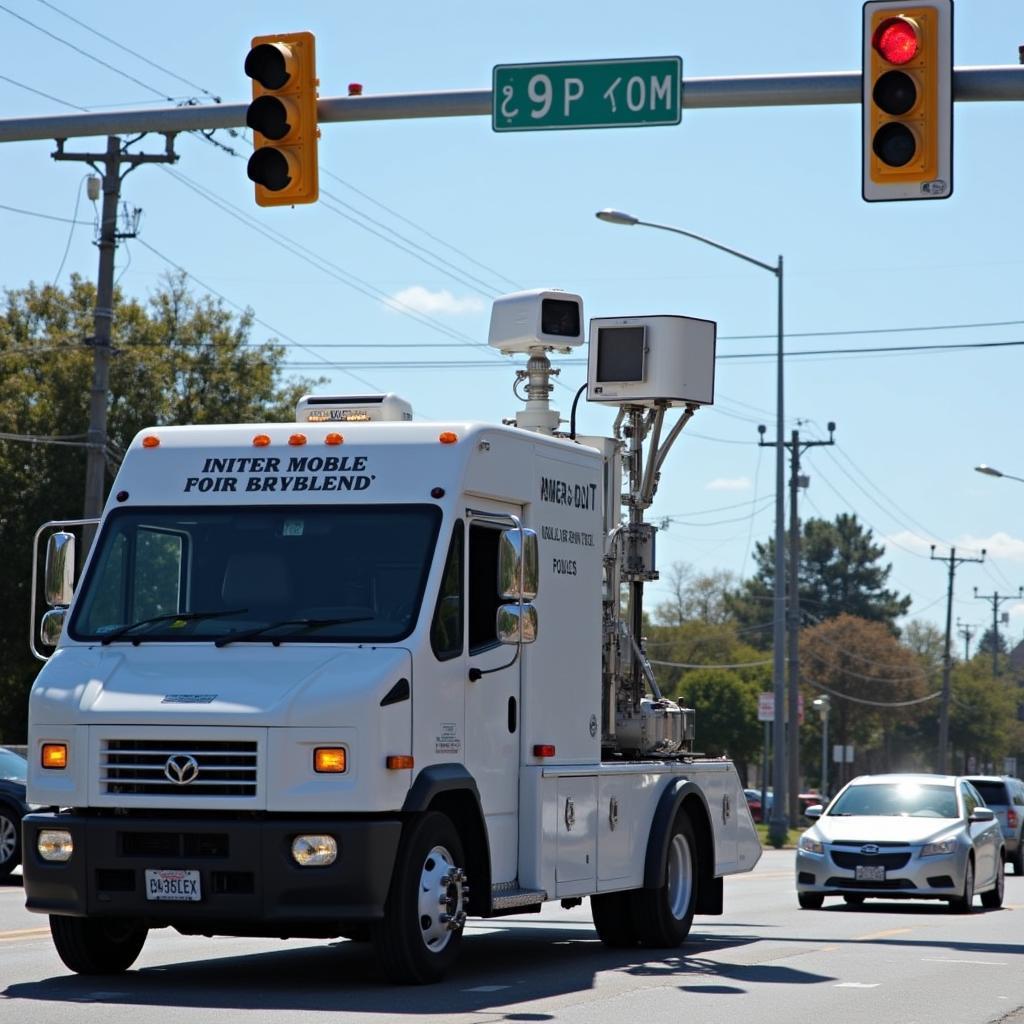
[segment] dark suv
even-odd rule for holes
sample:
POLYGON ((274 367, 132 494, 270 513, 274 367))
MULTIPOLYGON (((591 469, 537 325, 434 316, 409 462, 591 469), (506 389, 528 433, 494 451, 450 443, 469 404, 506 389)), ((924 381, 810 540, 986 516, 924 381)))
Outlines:
POLYGON ((1024 841, 1021 836, 1024 831, 1024 782, 1012 776, 971 776, 967 779, 978 791, 988 807, 994 811, 1001 825, 1005 844, 1005 859, 1012 864, 1015 875, 1024 875, 1024 841))

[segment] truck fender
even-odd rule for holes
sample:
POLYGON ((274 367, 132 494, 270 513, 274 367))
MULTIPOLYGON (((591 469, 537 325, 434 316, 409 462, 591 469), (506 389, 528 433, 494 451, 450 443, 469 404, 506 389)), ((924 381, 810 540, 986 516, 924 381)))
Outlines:
POLYGON ((644 888, 660 888, 665 877, 669 833, 678 813, 684 807, 692 823, 697 843, 698 876, 696 913, 721 915, 723 906, 723 885, 721 877, 715 878, 714 834, 704 792, 694 782, 681 778, 675 778, 667 785, 660 796, 653 819, 646 852, 644 879, 644 888))
POLYGON ((418 773, 402 806, 403 816, 430 811, 444 812, 453 822, 463 841, 467 873, 470 883, 469 913, 479 916, 489 916, 492 907, 491 892, 491 869, 488 838, 478 787, 472 775, 462 763, 449 762, 427 766, 418 773))

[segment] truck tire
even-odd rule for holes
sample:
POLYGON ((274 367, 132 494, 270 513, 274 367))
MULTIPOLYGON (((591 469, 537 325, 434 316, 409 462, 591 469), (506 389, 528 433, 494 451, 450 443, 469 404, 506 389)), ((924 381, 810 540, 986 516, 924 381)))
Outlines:
POLYGON ((639 889, 594 895, 590 897, 591 910, 595 929, 603 944, 610 948, 622 948, 635 947, 639 940, 633 921, 631 903, 638 897, 639 889))
POLYGON ((5 803, 0 802, 0 878, 7 877, 21 861, 21 839, 20 834, 21 816, 5 803))
POLYGON ((132 966, 143 948, 148 932, 146 927, 132 920, 95 919, 50 915, 49 920, 52 938, 59 957, 68 968, 78 974, 97 975, 122 973, 132 966))
POLYGON ((696 904, 697 881, 699 876, 696 841, 690 819, 684 812, 679 812, 667 839, 666 869, 664 883, 659 888, 634 890, 631 902, 633 923, 640 945, 649 948, 675 948, 686 939, 691 927, 696 904))
POLYGON ((402 984, 425 984, 439 981, 458 958, 469 893, 464 867, 465 861, 461 840, 451 820, 441 813, 427 812, 413 817, 404 828, 382 920, 372 926, 372 939, 380 967, 389 981, 402 984))

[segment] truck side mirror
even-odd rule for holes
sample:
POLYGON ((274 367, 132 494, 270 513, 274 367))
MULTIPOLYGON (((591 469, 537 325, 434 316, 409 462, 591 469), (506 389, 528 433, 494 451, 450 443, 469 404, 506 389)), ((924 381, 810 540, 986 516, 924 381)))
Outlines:
POLYGON ((531 604, 506 604, 498 607, 496 615, 496 636, 502 644, 515 645, 532 643, 537 639, 538 625, 537 609, 531 604))
POLYGON ((498 554, 498 588, 502 600, 514 600, 531 601, 537 596, 539 579, 539 561, 537 536, 535 531, 528 529, 508 529, 501 532, 498 554), (520 580, 522 580, 522 592, 520 592, 520 580))
POLYGON ((46 603, 52 607, 66 607, 70 605, 73 594, 76 540, 74 534, 61 531, 50 535, 48 539, 45 560, 44 595, 46 603))
POLYGON ((66 608, 52 608, 43 615, 40 625, 40 640, 43 645, 50 647, 57 647, 66 617, 66 608))

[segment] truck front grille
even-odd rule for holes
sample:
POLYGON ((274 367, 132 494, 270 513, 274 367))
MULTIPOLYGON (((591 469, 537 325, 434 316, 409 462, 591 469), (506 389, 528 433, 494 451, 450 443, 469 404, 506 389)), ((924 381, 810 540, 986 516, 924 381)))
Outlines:
POLYGON ((100 767, 100 779, 103 792, 108 795, 151 795, 203 797, 254 797, 257 790, 257 743, 253 741, 231 740, 152 740, 108 739, 103 740, 100 767))

